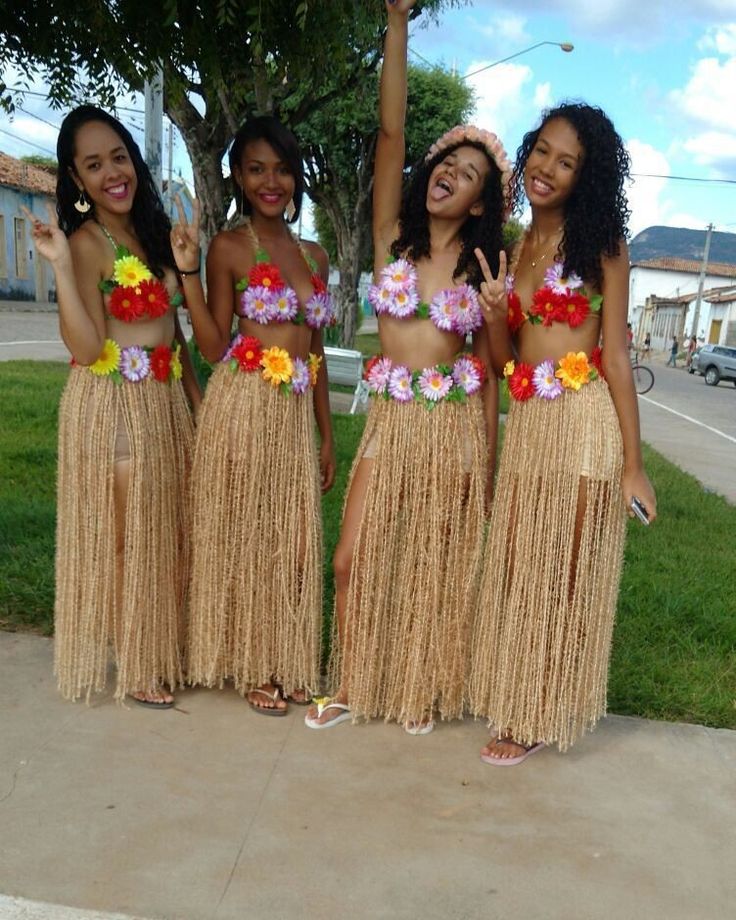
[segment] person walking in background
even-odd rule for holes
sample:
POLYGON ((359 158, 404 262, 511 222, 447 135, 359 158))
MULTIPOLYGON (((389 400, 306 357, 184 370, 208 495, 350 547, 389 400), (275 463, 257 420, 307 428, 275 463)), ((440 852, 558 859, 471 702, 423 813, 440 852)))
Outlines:
POLYGON ((679 348, 679 344, 676 336, 673 334, 672 341, 670 351, 670 355, 666 364, 668 366, 676 367, 676 360, 679 348))
POLYGON ((644 359, 648 359, 650 355, 651 349, 651 333, 647 332, 644 340, 642 358, 644 359))
POLYGON ((697 340, 695 335, 692 335, 688 341, 686 352, 686 368, 690 368, 691 364, 692 364, 693 356, 697 348, 697 340))

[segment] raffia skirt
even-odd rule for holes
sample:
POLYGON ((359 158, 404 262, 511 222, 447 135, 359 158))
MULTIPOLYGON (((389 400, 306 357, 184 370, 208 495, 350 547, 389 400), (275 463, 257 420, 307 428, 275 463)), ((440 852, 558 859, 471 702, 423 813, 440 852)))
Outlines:
POLYGON ((536 397, 524 402, 511 402, 483 565, 483 573, 472 645, 470 690, 472 710, 524 745, 543 741, 566 749, 605 712, 609 657, 623 554, 626 514, 620 486, 623 457, 619 425, 607 384, 600 379, 550 401, 536 397))
POLYGON ((104 689, 111 644, 117 669, 114 698, 121 700, 130 692, 179 685, 182 681, 183 618, 188 577, 189 504, 188 480, 193 444, 193 422, 180 381, 164 384, 151 378, 135 383, 115 383, 110 378, 96 376, 83 368, 72 368, 62 396, 59 413, 58 506, 56 545, 55 670, 62 695, 72 700, 104 689), (121 437, 125 440, 130 466, 122 559, 122 584, 116 582, 116 539, 114 491, 114 462, 121 437))
POLYGON ((216 369, 208 385, 198 422, 193 477, 194 521, 188 664, 188 680, 208 686, 222 686, 226 679, 233 679, 240 694, 274 680, 287 692, 318 686, 322 612, 322 540, 319 475, 314 430, 312 392, 284 395, 254 373, 232 372, 226 364, 216 369))
POLYGON ((344 645, 341 649, 336 631, 333 637, 332 684, 346 688, 353 716, 399 721, 420 720, 436 709, 445 720, 462 716, 465 704, 465 676, 469 636, 483 539, 486 460, 484 425, 481 399, 476 394, 464 404, 443 401, 429 410, 422 405, 376 399, 372 405, 350 479, 367 451, 373 460, 365 503, 353 555, 347 601, 344 645))

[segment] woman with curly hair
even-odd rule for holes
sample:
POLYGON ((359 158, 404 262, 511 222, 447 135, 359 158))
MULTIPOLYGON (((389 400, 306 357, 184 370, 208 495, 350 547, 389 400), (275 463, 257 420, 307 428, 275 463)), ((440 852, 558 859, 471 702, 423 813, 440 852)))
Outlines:
POLYGON ((464 709, 468 635, 484 525, 484 498, 490 498, 497 431, 497 385, 485 379, 486 334, 475 287, 483 279, 473 250, 483 250, 497 266, 510 167, 497 136, 471 126, 458 126, 443 136, 414 169, 402 202, 408 15, 414 0, 387 3, 388 19, 380 95, 380 127, 376 151, 373 214, 375 282, 370 295, 378 317, 382 355, 371 361, 365 377, 375 397, 352 472, 335 559, 337 637, 333 662, 333 686, 340 687, 333 699, 322 700, 306 716, 306 725, 319 730, 349 719, 380 717, 400 723, 412 735, 431 731, 435 709, 445 719, 460 717, 464 709), (463 352, 466 335, 474 333, 473 355, 463 352))
POLYGON ((150 174, 130 133, 121 123, 95 106, 83 105, 65 117, 58 139, 57 223, 53 217, 48 225, 34 219, 33 234, 37 250, 52 263, 56 279, 61 334, 72 355, 72 367, 60 404, 55 620, 55 668, 62 694, 71 700, 104 688, 110 643, 114 647, 117 670, 115 697, 121 701, 126 695, 154 709, 173 706, 172 690, 182 682, 183 611, 188 573, 188 480, 194 429, 184 390, 195 407, 201 398, 176 315, 180 278, 197 273, 198 243, 179 230, 173 231, 150 174))
POLYGON ((503 264, 496 278, 485 264, 481 293, 494 369, 507 378, 511 399, 473 639, 470 693, 474 714, 488 718, 498 730, 480 756, 491 765, 513 765, 550 743, 566 749, 605 712, 608 662, 622 560, 626 515, 638 501, 651 521, 656 517, 656 499, 642 464, 637 403, 627 347, 628 255, 625 239, 628 211, 624 189, 630 158, 608 117, 599 109, 581 104, 565 104, 545 113, 540 126, 524 137, 515 165, 532 212, 531 226, 515 252, 508 277, 503 264))

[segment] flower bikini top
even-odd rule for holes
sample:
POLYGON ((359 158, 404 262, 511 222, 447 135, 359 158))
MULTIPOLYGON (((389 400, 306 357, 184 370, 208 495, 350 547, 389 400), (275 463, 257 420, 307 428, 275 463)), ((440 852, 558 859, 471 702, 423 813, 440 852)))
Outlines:
POLYGON ((466 283, 439 291, 429 304, 420 300, 417 288, 417 275, 415 266, 406 258, 392 260, 381 271, 378 283, 371 285, 367 298, 378 315, 387 314, 400 319, 412 317, 431 319, 438 329, 463 336, 482 327, 483 320, 477 293, 473 287, 466 283))
POLYGON ((151 320, 164 316, 171 307, 179 307, 183 302, 182 294, 178 291, 172 297, 165 286, 138 257, 133 254, 124 246, 118 244, 109 232, 102 224, 98 224, 115 251, 112 277, 99 282, 98 287, 104 294, 109 295, 108 311, 111 316, 126 323, 130 323, 143 319, 151 320))
POLYGON ((552 266, 545 271, 544 283, 533 295, 531 304, 527 313, 523 312, 519 296, 514 289, 514 273, 512 272, 506 277, 506 286, 508 306, 508 326, 511 333, 515 333, 527 320, 531 323, 549 326, 556 322, 567 323, 571 329, 580 326, 591 313, 599 314, 604 300, 601 294, 589 295, 583 287, 582 279, 573 272, 567 277, 563 277, 564 264, 560 261, 555 261, 552 266))
POLYGON ((331 297, 324 282, 318 273, 315 261, 305 250, 300 240, 294 238, 311 272, 312 295, 302 307, 294 290, 286 284, 277 265, 270 261, 269 255, 261 246, 250 221, 245 224, 255 250, 255 263, 246 278, 242 278, 236 285, 236 290, 241 292, 238 313, 241 317, 253 320, 261 324, 292 322, 296 324, 305 324, 312 329, 319 329, 334 323, 334 310, 331 297))

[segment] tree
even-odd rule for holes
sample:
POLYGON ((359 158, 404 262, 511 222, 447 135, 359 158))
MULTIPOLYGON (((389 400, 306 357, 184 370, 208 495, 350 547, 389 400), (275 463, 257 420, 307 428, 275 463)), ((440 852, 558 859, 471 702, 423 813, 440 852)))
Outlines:
POLYGON ((58 164, 55 158, 41 154, 25 155, 20 157, 21 162, 30 165, 56 176, 58 164))
MULTIPOLYGON (((327 215, 332 232, 327 234, 328 250, 334 240, 333 257, 340 271, 337 305, 341 345, 352 346, 357 325, 357 284, 360 273, 370 259, 372 245, 370 221, 374 155, 377 132, 378 76, 371 72, 355 89, 351 95, 335 97, 303 122, 298 129, 306 160, 307 191, 319 214, 327 215)), ((465 121, 473 106, 472 89, 458 77, 440 68, 409 67, 406 136, 406 167, 421 158, 436 139, 453 125, 465 121)))

